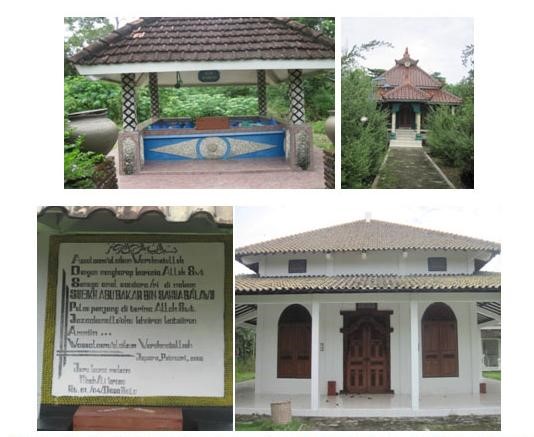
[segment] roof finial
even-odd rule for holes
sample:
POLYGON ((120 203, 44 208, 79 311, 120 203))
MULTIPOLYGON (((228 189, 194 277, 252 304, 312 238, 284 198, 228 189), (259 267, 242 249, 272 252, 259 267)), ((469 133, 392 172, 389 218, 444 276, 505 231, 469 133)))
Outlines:
POLYGON ((404 54, 404 56, 402 57, 406 58, 410 58, 409 51, 408 47, 406 47, 404 54))

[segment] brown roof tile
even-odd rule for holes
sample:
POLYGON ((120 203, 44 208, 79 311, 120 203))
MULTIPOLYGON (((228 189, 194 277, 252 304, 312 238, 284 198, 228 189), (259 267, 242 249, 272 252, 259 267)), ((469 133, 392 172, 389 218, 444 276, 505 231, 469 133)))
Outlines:
POLYGON ((370 221, 363 220, 306 232, 246 246, 236 249, 236 256, 238 260, 247 255, 295 253, 340 252, 382 250, 480 250, 500 253, 500 244, 484 240, 438 231, 381 221, 374 219, 370 221))
POLYGON ((392 101, 427 101, 431 99, 431 95, 424 91, 415 87, 409 83, 405 83, 383 94, 382 97, 383 100, 392 101))
POLYGON ((199 18, 185 17, 151 17, 138 20, 115 31, 74 55, 71 59, 75 64, 84 65, 111 64, 128 62, 195 61, 245 60, 266 59, 272 60, 283 59, 334 59, 334 41, 320 33, 292 20, 266 17, 218 17, 214 18, 204 17, 199 18), (125 54, 132 55, 128 59, 125 54))
POLYGON ((395 61, 395 66, 381 75, 376 79, 376 83, 380 83, 376 95, 379 101, 421 101, 432 103, 460 104, 462 99, 442 89, 444 84, 435 79, 418 66, 418 61, 411 58, 407 48, 402 59, 395 61))
POLYGON ((481 272, 473 275, 410 275, 406 276, 386 275, 319 276, 271 277, 260 277, 253 275, 235 276, 235 295, 295 294, 330 293, 424 292, 434 292, 501 291, 501 275, 497 272, 481 272))

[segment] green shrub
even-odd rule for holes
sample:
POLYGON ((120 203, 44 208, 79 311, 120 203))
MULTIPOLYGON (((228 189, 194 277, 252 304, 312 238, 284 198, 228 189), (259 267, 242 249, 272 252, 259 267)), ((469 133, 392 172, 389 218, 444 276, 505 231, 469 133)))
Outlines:
POLYGON ((362 70, 358 69, 344 73, 342 77, 342 130, 341 134, 342 150, 341 156, 342 168, 342 188, 365 188, 369 187, 377 174, 386 152, 388 143, 387 120, 387 114, 379 109, 376 103, 372 98, 373 88, 370 77, 362 70), (361 117, 367 117, 366 123, 361 121, 361 117))
POLYGON ((94 170, 96 165, 104 161, 105 157, 103 154, 88 152, 79 149, 84 137, 73 138, 71 130, 67 128, 67 124, 65 120, 64 141, 64 188, 96 188, 93 180, 94 170))
POLYGON ((456 108, 455 114, 446 106, 436 108, 430 112, 426 123, 429 130, 426 141, 432 155, 443 159, 446 165, 461 168, 460 176, 463 184, 467 187, 474 187, 474 86, 471 79, 466 79, 455 85, 447 85, 448 90, 463 99, 463 104, 456 108))

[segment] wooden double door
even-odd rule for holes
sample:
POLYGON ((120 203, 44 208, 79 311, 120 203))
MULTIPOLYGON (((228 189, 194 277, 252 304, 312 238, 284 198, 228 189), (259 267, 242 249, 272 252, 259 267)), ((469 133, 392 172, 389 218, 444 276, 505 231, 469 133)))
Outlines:
POLYGON ((348 393, 390 393, 390 348, 389 343, 390 333, 389 318, 390 312, 381 311, 359 313, 344 314, 345 321, 343 330, 344 334, 344 390, 348 393))

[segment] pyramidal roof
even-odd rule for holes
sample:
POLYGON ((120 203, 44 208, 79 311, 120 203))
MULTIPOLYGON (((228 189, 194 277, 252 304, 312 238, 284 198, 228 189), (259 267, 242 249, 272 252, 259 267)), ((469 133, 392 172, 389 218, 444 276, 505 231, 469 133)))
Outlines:
POLYGON ((436 231, 417 227, 376 220, 362 220, 284 237, 242 247, 236 249, 236 259, 240 260, 243 256, 265 254, 306 253, 320 253, 362 251, 393 250, 463 250, 488 251, 500 254, 500 243, 493 242, 440 231, 436 231))
POLYGON ((376 79, 376 82, 380 84, 378 88, 378 100, 392 102, 415 101, 421 101, 431 103, 461 104, 462 99, 442 89, 444 84, 430 75, 418 66, 419 60, 415 60, 410 56, 408 48, 406 48, 403 57, 395 61, 395 66, 385 72, 376 79))

